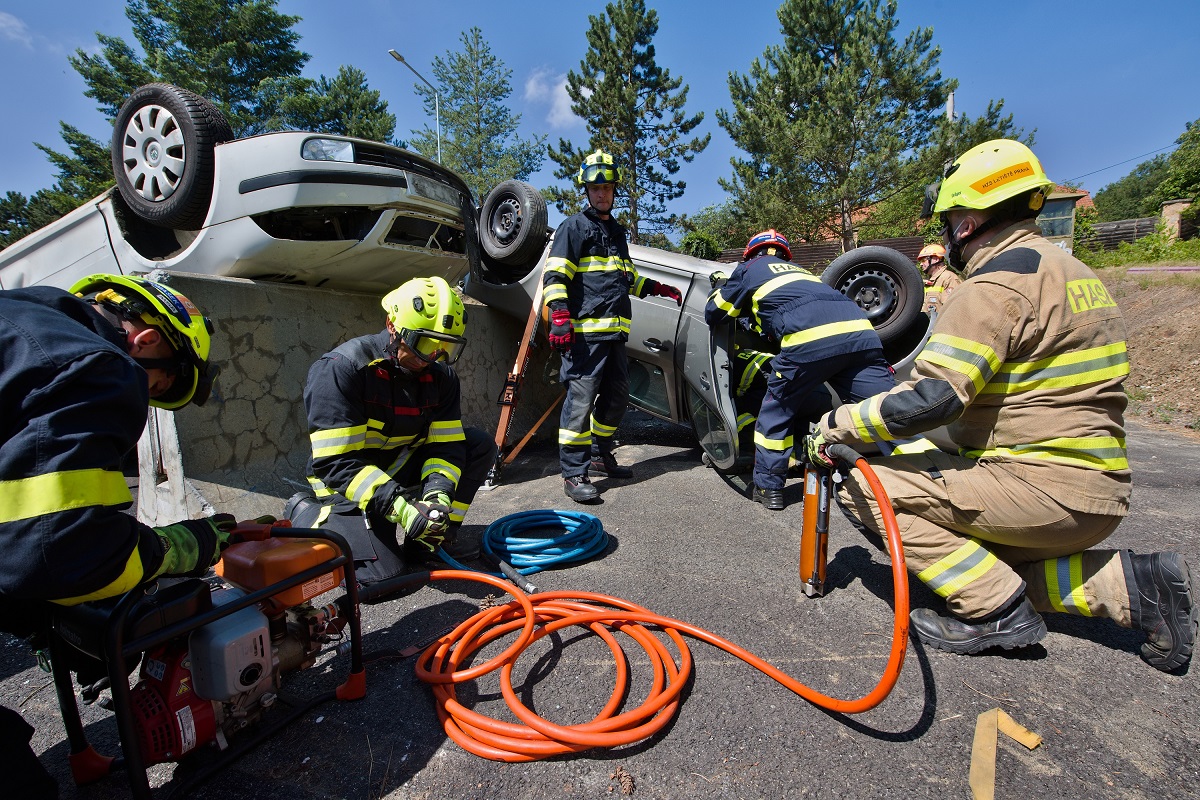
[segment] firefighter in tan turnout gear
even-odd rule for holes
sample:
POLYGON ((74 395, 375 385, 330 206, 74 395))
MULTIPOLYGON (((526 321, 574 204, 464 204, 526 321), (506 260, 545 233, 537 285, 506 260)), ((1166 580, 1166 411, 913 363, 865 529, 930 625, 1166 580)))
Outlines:
POLYGON ((961 278, 947 264, 945 259, 946 249, 942 244, 928 244, 918 254, 917 260, 924 277, 925 292, 924 301, 924 311, 931 313, 939 309, 940 304, 951 291, 961 284, 961 278))
MULTIPOLYGON (((810 459, 822 459, 825 444, 888 441, 948 424, 959 455, 936 450, 871 460, 895 509, 909 570, 946 601, 947 614, 921 608, 911 612, 912 630, 926 645, 964 655, 992 647, 1015 648, 1035 644, 1047 631, 1039 612, 1062 612, 1088 617, 1106 617, 1147 634, 1140 655, 1160 671, 1181 671, 1191 659, 1197 624, 1187 564, 1178 552, 1139 554, 1124 550, 1088 549, 1110 536, 1127 512, 1131 488, 1122 417, 1127 401, 1121 385, 1129 371, 1123 317, 1102 283, 1086 265, 1044 239, 1034 220, 1051 185, 1034 153, 1018 142, 997 139, 969 150, 950 167, 937 193, 933 212, 940 215, 950 266, 964 270, 967 279, 948 296, 911 378, 887 392, 832 412, 805 445, 810 459)), ((876 533, 883 528, 872 494, 861 474, 853 470, 838 492, 842 507, 876 533)))

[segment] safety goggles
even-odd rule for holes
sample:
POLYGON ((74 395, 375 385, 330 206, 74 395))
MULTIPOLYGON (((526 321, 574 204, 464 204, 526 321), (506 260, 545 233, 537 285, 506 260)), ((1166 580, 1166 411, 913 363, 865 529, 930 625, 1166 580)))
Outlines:
POLYGON ((582 182, 586 184, 605 183, 613 183, 617 181, 617 170, 613 165, 595 164, 582 167, 582 182))
POLYGON ((402 331, 401 340, 407 348, 424 361, 428 363, 433 363, 440 360, 450 364, 455 364, 461 355, 466 343, 466 338, 418 329, 402 331))

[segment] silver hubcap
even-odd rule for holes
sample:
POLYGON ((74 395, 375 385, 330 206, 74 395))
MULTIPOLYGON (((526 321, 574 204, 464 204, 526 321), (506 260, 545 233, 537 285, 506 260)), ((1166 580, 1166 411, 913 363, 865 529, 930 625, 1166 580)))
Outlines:
POLYGON ((125 127, 122 151, 124 170, 131 186, 145 199, 152 202, 161 202, 173 195, 184 175, 186 167, 186 154, 183 132, 174 116, 162 106, 148 105, 138 110, 125 127))

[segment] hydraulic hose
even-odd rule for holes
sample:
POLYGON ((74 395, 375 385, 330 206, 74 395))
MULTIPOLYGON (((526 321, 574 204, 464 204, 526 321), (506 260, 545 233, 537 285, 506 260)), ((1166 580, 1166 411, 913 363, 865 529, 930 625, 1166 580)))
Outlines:
POLYGON ((419 657, 416 669, 419 678, 432 686, 440 719, 447 735, 466 750, 484 758, 508 762, 524 762, 600 747, 617 747, 642 741, 666 726, 674 717, 693 662, 684 635, 706 642, 742 660, 816 706, 849 715, 869 711, 885 699, 896 684, 906 655, 909 605, 907 575, 899 532, 886 492, 865 460, 850 448, 833 446, 826 452, 863 472, 881 510, 892 567, 894 586, 893 638, 888 661, 876 686, 864 696, 850 700, 834 698, 805 685, 737 645, 706 630, 607 595, 585 592, 549 592, 530 597, 511 584, 487 573, 450 570, 432 571, 431 580, 466 580, 485 583, 511 594, 512 602, 484 609, 429 646, 419 657), (569 625, 588 627, 610 647, 616 664, 616 681, 609 700, 591 722, 561 726, 537 715, 521 702, 512 686, 512 672, 517 659, 532 642, 569 625), (455 684, 471 681, 497 669, 505 702, 522 724, 499 721, 461 705, 456 699, 455 684), (630 635, 650 657, 653 673, 652 686, 642 705, 620 712, 628 687, 628 665, 614 632, 630 635), (477 666, 461 668, 475 653, 490 642, 517 631, 516 638, 502 653, 477 666), (661 630, 674 643, 675 655, 650 628, 661 630))
MULTIPOLYGON (((531 510, 507 515, 496 520, 485 530, 481 543, 483 552, 489 557, 513 568, 519 575, 528 576, 548 568, 585 560, 604 552, 608 543, 608 537, 598 517, 583 512, 554 510, 531 510), (561 530, 560 535, 545 535, 548 530, 561 530), (542 535, 527 535, 538 530, 542 535)), ((443 551, 439 555, 448 564, 463 569, 469 569, 452 559, 443 551)), ((506 577, 499 573, 489 573, 496 577, 506 577)))

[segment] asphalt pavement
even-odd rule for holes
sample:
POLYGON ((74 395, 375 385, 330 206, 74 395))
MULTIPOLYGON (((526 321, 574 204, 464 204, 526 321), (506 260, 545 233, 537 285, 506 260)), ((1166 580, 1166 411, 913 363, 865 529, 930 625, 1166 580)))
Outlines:
MULTIPOLYGON (((601 798, 970 797, 968 774, 977 716, 996 707, 1043 738, 1032 751, 1001 734, 996 755, 996 797, 1094 798, 1176 798, 1200 796, 1200 697, 1195 674, 1160 674, 1136 655, 1142 636, 1106 621, 1049 614, 1044 642, 1022 651, 959 657, 909 643, 904 668, 892 693, 875 709, 854 716, 822 711, 721 649, 690 639, 694 667, 675 718, 646 742, 525 763, 503 764, 471 755, 445 736, 429 690, 414 675, 414 658, 372 661, 367 670, 367 698, 356 702, 328 702, 307 713, 187 796, 255 800, 326 798, 601 798)), ((831 525, 827 596, 805 598, 797 574, 801 482, 789 481, 787 510, 773 513, 739 495, 734 485, 703 465, 691 431, 631 412, 621 429, 618 459, 636 470, 631 481, 598 480, 603 502, 580 507, 563 496, 553 444, 537 439, 506 469, 498 489, 480 494, 467 519, 469 533, 511 512, 533 509, 576 509, 597 515, 610 537, 607 552, 588 562, 533 575, 538 590, 606 593, 721 635, 824 694, 855 700, 875 687, 890 648, 892 582, 888 559, 835 512, 831 525)), ((1200 442, 1133 427, 1128 438, 1135 479, 1132 513, 1108 542, 1115 547, 1183 552, 1200 578, 1200 442)), ((512 679, 522 700, 550 720, 570 724, 591 720, 613 691, 616 662, 598 637, 570 628, 537 642, 518 663, 512 679)), ((78 790, 69 780, 66 743, 48 676, 36 668, 16 640, 0 639, 0 702, 20 709, 36 727, 35 750, 60 781, 63 798, 102 800, 129 796, 123 775, 78 790)), ((496 592, 476 584, 450 580, 363 610, 365 649, 375 653, 415 646, 493 602, 496 592)), ((312 696, 336 686, 347 672, 349 657, 331 654, 284 682, 289 695, 312 696)), ((511 721, 494 675, 459 688, 460 701, 480 712, 511 721)), ((86 708, 87 735, 101 753, 118 750, 113 716, 101 708, 86 708)), ((151 768, 157 797, 180 787, 210 756, 201 752, 186 765, 151 768)), ((650 689, 651 671, 638 646, 624 639, 634 681, 625 706, 637 706, 650 689)), ((912 605, 937 605, 933 595, 913 581, 912 605)))

